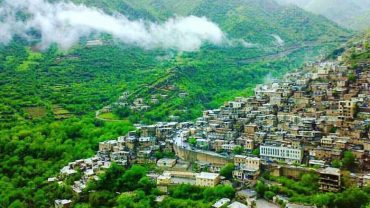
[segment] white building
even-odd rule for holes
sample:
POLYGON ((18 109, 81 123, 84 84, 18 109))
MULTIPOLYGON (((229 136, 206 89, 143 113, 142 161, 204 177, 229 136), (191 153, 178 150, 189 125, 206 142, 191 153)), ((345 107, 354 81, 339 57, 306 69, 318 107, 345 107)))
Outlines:
POLYGON ((260 148, 260 154, 262 159, 266 161, 284 161, 288 163, 292 163, 296 162, 301 163, 301 162, 303 158, 303 150, 300 148, 294 148, 289 146, 269 145, 261 145, 260 148))
POLYGON ((63 199, 62 200, 58 199, 59 200, 55 200, 55 208, 66 208, 71 206, 72 202, 71 200, 63 199))
POLYGON ((213 207, 211 208, 219 208, 223 207, 227 204, 230 203, 231 200, 227 198, 223 198, 219 200, 211 206, 213 207))
POLYGON ((231 208, 250 208, 250 206, 248 206, 239 202, 236 201, 234 202, 228 206, 226 207, 231 208))

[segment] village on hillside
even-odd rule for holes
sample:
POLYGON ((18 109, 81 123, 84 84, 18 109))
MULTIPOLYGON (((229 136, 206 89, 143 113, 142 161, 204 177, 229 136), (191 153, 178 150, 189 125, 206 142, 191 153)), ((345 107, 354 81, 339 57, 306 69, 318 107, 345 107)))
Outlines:
MULTIPOLYGON (((274 176, 284 176, 290 178, 297 178, 303 173, 315 171, 319 176, 320 192, 340 192, 343 188, 343 177, 347 177, 359 187, 370 186, 370 62, 359 62, 355 67, 344 62, 345 53, 334 61, 327 60, 308 64, 302 69, 287 74, 279 80, 275 80, 256 86, 254 97, 240 97, 226 103, 218 109, 204 111, 202 117, 190 122, 162 122, 151 125, 137 125, 137 130, 115 139, 99 143, 99 150, 94 157, 75 161, 64 167, 56 178, 50 178, 48 182, 62 181, 81 170, 83 176, 73 184, 72 188, 77 193, 82 192, 89 180, 99 180, 98 175, 115 163, 124 166, 136 164, 152 164, 159 169, 147 175, 154 180, 164 196, 160 200, 165 197, 169 186, 180 184, 188 184, 206 187, 213 187, 219 184, 237 184, 236 199, 223 198, 216 202, 213 207, 254 207, 259 204, 256 192, 253 188, 260 175, 267 171, 274 176), (342 159, 346 157, 354 157, 353 164, 349 164, 349 174, 340 169, 342 159), (231 163, 235 166, 230 179, 220 175, 221 169, 231 163)), ((289 198, 276 195, 271 203, 281 200, 285 202, 286 207, 311 207, 288 202, 289 198)), ((70 200, 55 200, 56 207, 68 207, 70 200)), ((366 50, 364 44, 359 44, 353 49, 359 52, 366 50)))

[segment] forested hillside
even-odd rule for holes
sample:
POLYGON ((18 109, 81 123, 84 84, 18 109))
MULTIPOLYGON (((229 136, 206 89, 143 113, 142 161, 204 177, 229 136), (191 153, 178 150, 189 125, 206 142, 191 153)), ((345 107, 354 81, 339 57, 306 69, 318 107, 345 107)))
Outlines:
MULTIPOLYGON (((165 84, 177 86, 177 91, 172 93, 171 98, 143 115, 146 121, 167 119, 171 115, 180 116, 182 120, 196 117, 204 107, 216 107, 228 98, 244 93, 268 74, 272 73, 276 75, 283 73, 283 70, 294 68, 333 47, 346 37, 350 33, 322 17, 310 14, 298 8, 280 6, 275 1, 267 0, 260 1, 254 0, 234 0, 225 5, 223 1, 193 1, 179 2, 171 0, 111 1, 95 1, 83 0, 76 2, 98 7, 110 12, 119 11, 133 19, 142 18, 161 22, 174 15, 188 15, 205 16, 212 21, 218 24, 233 44, 222 47, 205 46, 199 53, 191 53, 178 55, 174 52, 168 53, 166 57, 170 63, 168 69, 176 68, 175 73, 181 74, 174 84, 171 79, 165 84), (184 99, 174 98, 175 93, 185 92, 191 95, 184 99), (189 77, 189 71, 193 72, 189 80, 207 80, 207 82, 198 82, 188 83, 189 77), (191 106, 191 109, 184 109, 184 106, 191 106), (248 83, 243 80, 254 80, 248 83), (230 87, 230 81, 234 81, 230 87)), ((150 93, 145 95, 146 101, 152 96, 157 96, 159 92, 149 89, 150 93)), ((131 120, 138 121, 137 114, 131 120)), ((133 96, 140 99, 144 96, 133 96)))
MULTIPOLYGON (((91 38, 103 41, 101 45, 87 46, 86 40, 66 51, 53 46, 43 51, 18 36, 9 44, 0 46, 0 188, 0 207, 50 207, 54 198, 64 198, 72 191, 46 183, 47 178, 53 176, 62 166, 75 159, 91 156, 97 148, 98 142, 122 135, 132 129, 133 123, 140 122, 148 123, 160 120, 168 120, 171 115, 178 116, 180 120, 189 120, 198 117, 204 109, 215 107, 235 96, 251 94, 254 86, 262 82, 267 75, 278 76, 332 50, 352 34, 324 18, 307 13, 297 8, 283 7, 270 0, 231 0, 225 5, 225 1, 217 0, 199 0, 187 1, 165 0, 73 0, 75 2, 97 7, 111 13, 120 12, 135 20, 141 18, 160 22, 176 14, 204 16, 217 23, 230 39, 238 42, 221 46, 205 45, 200 51, 188 52, 180 52, 173 50, 146 50, 122 44, 106 35, 91 38), (167 96, 145 111, 124 113, 110 116, 117 117, 121 121, 110 122, 94 118, 96 111, 115 102, 124 90, 134 94, 134 98, 141 97, 145 100, 149 100, 151 96, 166 93, 167 96), (179 93, 185 93, 186 97, 178 97, 179 93), (175 90, 168 90, 170 85, 175 90)), ((113 111, 118 114, 125 109, 113 111)))
POLYGON ((352 29, 363 30, 367 29, 370 23, 370 1, 364 0, 324 0, 326 1, 318 0, 277 0, 277 2, 294 4, 308 11, 327 17, 327 18, 336 22, 344 27, 350 28, 352 29))
POLYGON ((272 46, 274 39, 271 35, 279 35, 283 40, 289 44, 296 44, 300 41, 329 41, 347 34, 343 30, 325 18, 305 12, 302 9, 282 6, 277 3, 273 0, 231 0, 226 4, 221 0, 202 0, 186 1, 164 0, 114 0, 110 1, 78 0, 74 0, 74 2, 81 3, 102 8, 106 11, 112 12, 117 11, 125 14, 133 19, 141 18, 151 20, 162 21, 174 15, 180 15, 185 16, 189 15, 204 16, 215 22, 231 37, 243 38, 245 41, 260 44, 264 44, 264 46, 272 46))

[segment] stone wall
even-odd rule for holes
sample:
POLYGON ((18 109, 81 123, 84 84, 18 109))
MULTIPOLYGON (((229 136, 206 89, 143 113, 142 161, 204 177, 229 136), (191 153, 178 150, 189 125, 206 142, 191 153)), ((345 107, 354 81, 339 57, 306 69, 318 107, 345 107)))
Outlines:
POLYGON ((232 159, 227 158, 220 155, 204 152, 186 149, 176 146, 174 146, 174 149, 177 156, 183 160, 191 162, 195 162, 197 161, 207 163, 214 165, 222 166, 228 163, 232 163, 233 162, 232 159))
POLYGON ((292 166, 288 166, 282 165, 283 166, 277 165, 263 165, 262 167, 264 171, 269 171, 271 175, 276 176, 282 176, 290 178, 298 179, 302 174, 311 172, 310 169, 306 168, 296 167, 292 166))

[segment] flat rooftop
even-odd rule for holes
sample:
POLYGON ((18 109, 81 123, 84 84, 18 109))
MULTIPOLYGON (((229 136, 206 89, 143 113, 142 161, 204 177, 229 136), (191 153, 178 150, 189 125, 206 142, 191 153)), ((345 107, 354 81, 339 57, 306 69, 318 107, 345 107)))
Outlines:
POLYGON ((219 174, 206 172, 202 172, 196 175, 198 176, 196 177, 200 178, 211 179, 213 180, 217 178, 218 176, 219 178, 219 174))
POLYGON ((328 167, 327 168, 319 170, 320 173, 324 174, 337 175, 339 176, 340 174, 340 169, 336 168, 328 167))

